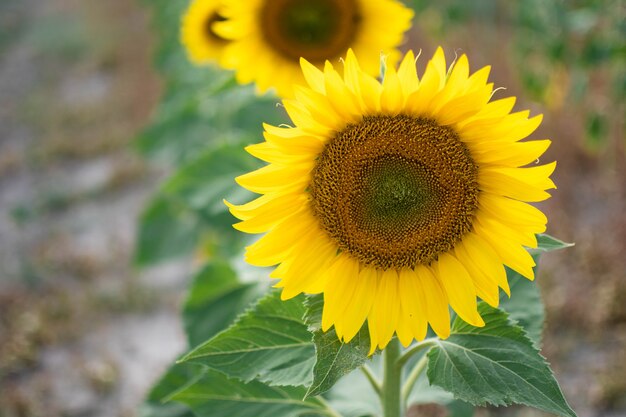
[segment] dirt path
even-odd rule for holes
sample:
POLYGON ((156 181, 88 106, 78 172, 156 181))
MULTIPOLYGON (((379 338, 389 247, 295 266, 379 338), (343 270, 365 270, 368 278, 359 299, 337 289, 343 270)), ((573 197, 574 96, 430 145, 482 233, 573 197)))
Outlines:
POLYGON ((185 346, 177 311, 188 273, 184 264, 140 273, 129 266, 135 231, 136 218, 162 173, 149 168, 126 148, 139 128, 145 125, 159 94, 158 80, 150 66, 150 40, 146 12, 133 2, 122 0, 106 1, 54 0, 43 3, 33 0, 2 0, 0 12, 0 198, 0 417, 43 416, 82 416, 105 417, 132 416, 152 382, 185 346))

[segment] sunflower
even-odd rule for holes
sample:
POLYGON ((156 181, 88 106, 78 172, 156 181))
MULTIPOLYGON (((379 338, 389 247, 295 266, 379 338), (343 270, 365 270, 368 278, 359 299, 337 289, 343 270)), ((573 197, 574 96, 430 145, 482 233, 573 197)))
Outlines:
POLYGON ((367 319, 372 351, 385 347, 395 333, 404 346, 426 337, 428 323, 441 339, 450 336, 450 307, 465 321, 475 326, 485 325, 477 310, 477 296, 493 306, 498 305, 500 287, 510 295, 504 264, 532 281, 534 261, 524 247, 537 247, 535 234, 545 231, 547 220, 543 213, 528 203, 547 199, 554 184, 549 178, 557 163, 537 165, 536 160, 549 147, 550 140, 521 141, 539 126, 542 116, 529 117, 529 111, 511 112, 516 99, 512 97, 491 101, 494 85, 488 82, 489 66, 470 75, 467 57, 463 54, 448 69, 443 51, 439 48, 427 65, 422 77, 418 79, 414 54, 408 51, 398 68, 387 66, 382 83, 362 71, 353 52, 348 50, 341 75, 328 61, 322 72, 304 59, 301 66, 309 87, 296 87, 295 98, 282 101, 295 126, 290 128, 265 125, 265 142, 247 147, 248 152, 270 164, 236 179, 241 186, 263 195, 245 205, 229 205, 232 214, 241 220, 234 227, 247 233, 267 233, 245 250, 248 263, 260 266, 278 265, 269 276, 278 278, 284 300, 301 293, 324 293, 322 324, 324 332, 333 326, 342 341, 351 341, 367 319))
MULTIPOLYGON (((321 69, 327 59, 334 62, 344 55, 350 46, 357 54, 367 51, 382 51, 391 55, 390 60, 400 55, 393 49, 402 42, 405 31, 410 27, 413 12, 396 0, 234 0, 226 3, 223 13, 227 20, 215 25, 215 30, 223 37, 233 42, 225 49, 223 66, 236 70, 237 81, 242 84, 256 82, 258 92, 264 92, 274 86, 280 97, 293 97, 293 84, 305 84, 299 64, 300 56, 321 69)), ((378 74, 380 61, 378 55, 365 55, 360 64, 368 74, 378 74)))
POLYGON ((189 60, 196 64, 207 64, 219 59, 228 41, 217 34, 213 29, 214 23, 225 20, 219 12, 223 0, 192 0, 182 19, 181 28, 181 42, 185 46, 189 60))

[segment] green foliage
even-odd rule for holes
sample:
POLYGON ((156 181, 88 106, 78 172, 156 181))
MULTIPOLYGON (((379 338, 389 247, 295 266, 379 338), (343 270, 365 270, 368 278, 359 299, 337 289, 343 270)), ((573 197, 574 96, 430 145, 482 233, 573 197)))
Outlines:
POLYGON ((319 295, 314 297, 310 297, 308 301, 307 321, 310 330, 313 334, 313 341, 315 345, 316 362, 313 371, 313 381, 307 392, 307 397, 321 394, 331 389, 339 379, 364 364, 368 357, 370 342, 369 334, 366 326, 363 326, 356 336, 348 343, 343 343, 339 340, 334 328, 326 332, 321 331, 321 318, 323 306, 323 296, 319 295))
POLYGON ((277 99, 271 96, 257 97, 252 86, 246 87, 238 86, 231 73, 210 65, 199 67, 192 65, 187 59, 184 49, 179 40, 180 20, 188 1, 144 0, 152 9, 152 26, 159 39, 154 64, 163 76, 165 89, 152 123, 141 133, 136 144, 138 150, 148 157, 178 165, 194 160, 199 153, 225 143, 249 143, 262 141, 262 122, 279 124, 286 121, 284 112, 276 107, 277 99))
MULTIPOLYGON (((495 0, 477 0, 473 1, 443 0, 435 2, 424 0, 412 0, 408 2, 416 11, 416 25, 422 32, 445 41, 451 33, 462 37, 473 36, 476 28, 485 33, 482 40, 479 36, 474 43, 499 39, 497 43, 487 46, 502 48, 508 54, 504 58, 512 62, 514 72, 524 89, 525 94, 553 109, 576 108, 583 113, 583 118, 586 122, 586 145, 593 150, 601 149, 609 142, 610 126, 624 115, 613 110, 623 105, 626 94, 626 57, 624 39, 626 35, 626 11, 621 0, 522 0, 514 2, 499 2, 495 0)), ((455 44, 449 44, 449 48, 457 48, 455 44)))
POLYGON ((222 254, 229 256, 241 249, 246 236, 233 230, 232 225, 236 220, 231 216, 222 200, 242 201, 252 195, 236 185, 235 177, 258 167, 258 163, 244 151, 242 144, 225 144, 202 153, 193 160, 185 164, 165 182, 141 217, 135 259, 139 265, 146 265, 188 254, 198 247, 201 238, 209 239, 213 233, 220 241, 218 247, 222 254))
POLYGON ((560 240, 549 235, 545 234, 538 234, 537 237, 538 247, 530 252, 533 253, 549 252, 555 250, 562 249, 574 246, 574 243, 567 243, 560 240))
MULTIPOLYGON (((212 337, 228 327, 235 317, 241 313, 250 302, 259 297, 262 290, 259 285, 251 283, 241 283, 233 269, 226 263, 222 261, 214 261, 207 264, 196 274, 191 285, 188 296, 183 309, 183 321, 188 340, 190 346, 194 346, 212 337)), ((169 397, 175 392, 192 383, 204 374, 205 368, 193 363, 178 363, 171 366, 161 378, 153 387, 140 410, 140 417, 190 417, 194 416, 187 406, 179 403, 164 403, 165 399, 169 397)))
POLYGON ((173 395, 172 399, 186 404, 192 408, 197 417, 286 417, 313 416, 326 414, 324 405, 319 399, 313 398, 302 400, 306 391, 304 387, 271 387, 257 381, 245 383, 235 379, 229 379, 221 373, 214 371, 207 371, 198 381, 173 395))
POLYGON ((173 364, 166 372, 156 384, 154 385, 140 411, 140 417, 195 417, 188 407, 182 404, 172 402, 168 403, 162 402, 169 396, 180 388, 192 383, 203 375, 204 370, 197 366, 192 364, 173 364))
MULTIPOLYGON (((542 334, 544 323, 545 311, 538 286, 533 282, 524 277, 512 270, 507 268, 507 276, 511 293, 510 299, 503 291, 500 295, 500 308, 506 311, 511 319, 524 329, 535 346, 539 348, 541 345, 542 334)), ((538 262, 538 256, 534 257, 538 262)))
POLYGON ((231 266, 222 261, 213 261, 204 266, 195 276, 189 290, 189 294, 183 310, 183 320, 188 340, 189 346, 195 346, 209 339, 221 331, 230 323, 255 299, 260 295, 261 290, 257 284, 240 282, 231 266))
MULTIPOLYGON (((379 359, 367 357, 370 343, 366 325, 349 344, 341 343, 333 329, 323 333, 320 327, 323 296, 282 300, 274 289, 245 312, 246 307, 260 296, 266 286, 242 281, 238 272, 228 261, 238 258, 248 238, 231 227, 234 220, 221 200, 237 202, 249 201, 253 196, 235 185, 234 177, 260 167, 259 162, 245 153, 244 146, 262 140, 262 122, 278 125, 287 121, 275 97, 256 97, 252 86, 238 87, 231 73, 209 66, 200 68, 189 65, 179 41, 179 22, 187 1, 146 0, 153 13, 152 23, 159 40, 154 63, 164 78, 164 94, 151 124, 137 137, 136 148, 144 155, 174 169, 141 216, 135 258, 138 265, 147 265, 192 253, 202 247, 209 261, 195 275, 182 313, 190 351, 184 354, 180 363, 173 365, 152 389, 142 410, 142 417, 283 417, 335 415, 321 395, 345 417, 356 417, 381 414, 375 391, 358 368, 368 363, 378 372, 379 359)), ((564 416, 575 416, 562 395, 545 360, 539 354, 544 313, 537 286, 511 270, 507 271, 513 297, 500 299, 503 311, 479 305, 487 326, 475 329, 456 318, 451 337, 409 361, 404 373, 405 379, 420 358, 428 358, 428 369, 409 393, 409 404, 434 401, 448 406, 452 416, 464 417, 472 414, 471 404, 525 404, 564 416)), ((543 100, 556 81, 554 68, 570 68, 580 98, 584 96, 589 84, 582 67, 610 65, 618 60, 611 35, 594 33, 604 18, 596 2, 574 7, 555 0, 538 5, 538 0, 525 0, 516 5, 505 6, 504 22, 514 22, 517 57, 532 60, 533 65, 520 67, 520 76, 527 89, 543 100), (583 37, 583 47, 574 51, 566 33, 583 37), (537 47, 537 36, 546 41, 537 47)), ((494 21, 503 17, 493 1, 462 2, 447 0, 436 3, 413 0, 418 10, 437 8, 441 10, 438 30, 445 33, 446 25, 457 25, 472 16, 494 21)), ((571 245, 542 234, 532 256, 571 245)), ((589 131, 600 144, 607 126, 601 114, 589 120, 589 131)), ((614 85, 626 86, 622 77, 614 85)))
POLYGON ((305 310, 301 296, 285 301, 280 300, 280 291, 274 290, 258 302, 255 307, 245 313, 229 328, 187 354, 181 361, 191 361, 208 366, 229 376, 248 382, 254 379, 274 385, 308 385, 311 378, 311 370, 315 361, 314 350, 310 333, 302 320, 305 310))
POLYGON ((200 236, 199 221, 198 217, 181 202, 171 197, 163 195, 157 195, 150 203, 140 217, 138 235, 135 251, 135 262, 140 265, 147 265, 188 253, 194 249, 200 236))
POLYGON ((457 318, 453 324, 452 335, 447 340, 441 340, 428 352, 428 377, 431 383, 439 386, 453 393, 455 397, 477 405, 508 405, 514 403, 524 404, 566 417, 575 417, 576 415, 567 404, 550 368, 521 327, 514 324, 503 311, 489 307, 486 303, 480 303, 479 310, 487 325, 481 328, 474 327, 457 318))

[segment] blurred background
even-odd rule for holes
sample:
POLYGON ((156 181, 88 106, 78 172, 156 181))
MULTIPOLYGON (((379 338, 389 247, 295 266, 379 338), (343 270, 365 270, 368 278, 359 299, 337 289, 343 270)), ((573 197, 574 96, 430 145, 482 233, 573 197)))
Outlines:
MULTIPOLYGON (((215 93, 228 78, 206 69, 191 68, 178 44, 178 15, 186 3, 178 0, 0 0, 0 417, 134 417, 150 386, 186 346, 179 311, 192 272, 207 254, 220 255, 209 232, 199 234, 191 212, 152 197, 173 169, 189 161, 189 154, 220 141, 218 126, 207 126, 219 102, 180 103, 179 92, 206 79, 215 93)), ((543 354, 549 359, 569 402, 580 416, 626 416, 626 199, 626 3, 622 0, 501 0, 416 0, 406 3, 417 9, 416 23, 404 48, 421 49, 427 58, 440 43, 450 57, 455 51, 468 54, 472 70, 492 64, 492 82, 507 89, 496 96, 518 95, 517 110, 529 108, 533 114, 544 113, 544 121, 534 138, 551 138, 554 143, 543 160, 558 160, 553 198, 540 205, 550 219, 547 232, 577 246, 543 256, 538 281, 547 307, 543 354)), ((261 141, 260 121, 277 117, 262 113, 275 108, 276 98, 264 97, 262 110, 235 95, 229 97, 231 119, 252 126, 247 132, 222 132, 248 142, 261 141)), ((479 409, 480 415, 542 415, 527 408, 479 409)), ((432 415, 435 411, 426 408, 412 411, 432 415)))

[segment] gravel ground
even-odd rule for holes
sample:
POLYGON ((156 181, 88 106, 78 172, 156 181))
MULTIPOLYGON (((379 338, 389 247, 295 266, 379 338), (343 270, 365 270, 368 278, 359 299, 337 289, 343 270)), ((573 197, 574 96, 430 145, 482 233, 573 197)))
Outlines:
POLYGON ((128 149, 128 143, 145 123, 159 96, 158 80, 150 67, 150 38, 145 11, 133 2, 114 0, 105 2, 54 0, 44 3, 32 0, 4 0, 0 6, 0 97, 0 329, 0 417, 43 416, 83 416, 104 417, 133 416, 147 389, 186 344, 177 312, 191 266, 186 261, 150 271, 135 271, 130 265, 137 216, 164 172, 149 167, 128 149))

